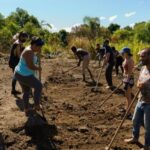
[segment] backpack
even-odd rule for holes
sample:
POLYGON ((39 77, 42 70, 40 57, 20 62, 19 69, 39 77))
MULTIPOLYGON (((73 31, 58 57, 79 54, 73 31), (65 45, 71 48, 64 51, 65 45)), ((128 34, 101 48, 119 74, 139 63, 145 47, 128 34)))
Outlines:
POLYGON ((14 43, 16 44, 12 44, 14 45, 12 46, 9 58, 8 64, 10 68, 14 69, 18 63, 19 61, 19 57, 14 54, 15 50, 18 45, 19 44, 14 43))

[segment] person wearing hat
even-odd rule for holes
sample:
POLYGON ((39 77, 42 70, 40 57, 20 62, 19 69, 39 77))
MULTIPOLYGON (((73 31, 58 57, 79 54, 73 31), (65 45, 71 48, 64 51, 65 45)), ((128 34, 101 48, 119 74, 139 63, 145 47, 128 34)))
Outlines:
POLYGON ((91 72, 89 68, 90 56, 88 52, 80 48, 77 49, 75 46, 72 46, 71 49, 74 54, 74 55, 78 57, 79 61, 77 65, 78 66, 80 66, 81 62, 82 61, 83 61, 82 65, 82 69, 83 81, 86 82, 85 74, 85 70, 87 69, 93 82, 95 82, 95 81, 91 72))
POLYGON ((114 56, 113 51, 109 45, 109 40, 105 40, 104 43, 103 48, 104 46, 105 52, 104 60, 103 67, 104 65, 106 69, 105 70, 105 76, 107 83, 107 84, 106 88, 109 89, 113 89, 114 88, 112 80, 112 74, 114 63, 114 56))
POLYGON ((25 48, 26 49, 22 52, 19 63, 18 64, 15 69, 15 77, 19 82, 22 88, 23 92, 23 98, 25 110, 25 111, 27 114, 30 109, 29 106, 29 97, 31 89, 32 87, 34 90, 34 96, 33 96, 35 108, 37 110, 41 109, 40 104, 42 88, 42 85, 40 81, 36 77, 36 71, 40 71, 39 72, 43 69, 41 67, 37 65, 37 55, 36 57, 35 53, 40 53, 41 49, 44 44, 44 43, 41 39, 37 37, 33 37, 31 41, 31 45, 25 48))
MULTIPOLYGON (((27 38, 28 38, 28 34, 24 32, 20 32, 18 35, 18 40, 16 37, 16 39, 12 46, 9 59, 9 66, 12 70, 14 73, 14 70, 18 63, 19 62, 20 56, 24 48, 23 43, 26 42, 27 38)), ((12 83, 12 87, 11 94, 15 95, 17 94, 21 94, 20 92, 16 90, 16 80, 14 76, 13 75, 12 83)))
POLYGON ((125 139, 125 142, 134 144, 138 143, 140 132, 140 127, 143 126, 144 126, 145 130, 145 138, 144 147, 140 150, 150 150, 150 48, 145 48, 139 53, 141 62, 142 62, 143 68, 142 66, 141 70, 137 84, 137 86, 140 90, 139 99, 137 104, 136 105, 133 117, 133 123, 132 138, 128 139, 125 139))
MULTIPOLYGON (((124 72, 124 79, 123 77, 124 88, 126 99, 127 104, 126 105, 125 111, 126 111, 131 103, 132 99, 132 88, 134 85, 134 78, 133 74, 134 70, 134 59, 133 61, 132 56, 130 48, 126 47, 124 47, 121 51, 121 53, 124 58, 123 66, 124 72)), ((128 115, 128 119, 132 119, 132 116, 130 112, 128 115)))

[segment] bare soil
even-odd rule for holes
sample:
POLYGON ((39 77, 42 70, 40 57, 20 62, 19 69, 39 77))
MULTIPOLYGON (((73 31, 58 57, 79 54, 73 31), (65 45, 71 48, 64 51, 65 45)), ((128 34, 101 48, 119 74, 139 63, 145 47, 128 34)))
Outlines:
MULTIPOLYGON (((44 122, 39 111, 40 116, 33 111, 29 116, 25 115, 23 106, 22 95, 15 97, 11 94, 11 79, 13 74, 11 70, 8 66, 7 62, 2 61, 0 65, 0 131, 0 138, 1 146, 5 146, 5 150, 70 150, 68 149, 77 150, 104 150, 109 143, 113 136, 122 119, 123 115, 120 111, 120 109, 125 107, 125 98, 121 89, 116 93, 100 108, 101 103, 112 91, 105 88, 106 81, 103 73, 100 79, 100 85, 97 92, 92 92, 92 89, 95 85, 91 82, 88 74, 88 83, 82 82, 81 67, 77 68, 65 74, 63 72, 76 65, 76 61, 69 59, 43 59, 42 62, 43 69, 42 76, 43 89, 42 98, 42 102, 47 122, 44 122)), ((130 120, 126 120, 114 142, 112 148, 115 150, 137 150, 141 148, 137 145, 129 145, 124 143, 124 139, 131 137, 132 121, 130 120)), ((95 64, 95 61, 91 61, 90 67, 96 79, 98 71, 96 71, 98 64, 95 64)), ((118 85, 121 81, 121 78, 113 76, 114 85, 118 85)), ((142 132, 140 141, 143 142, 144 133, 142 132)), ((135 95, 137 89, 134 86, 133 90, 135 95)), ((31 97, 30 102, 32 106, 33 101, 31 97)), ((19 84, 16 87, 21 91, 19 84)))

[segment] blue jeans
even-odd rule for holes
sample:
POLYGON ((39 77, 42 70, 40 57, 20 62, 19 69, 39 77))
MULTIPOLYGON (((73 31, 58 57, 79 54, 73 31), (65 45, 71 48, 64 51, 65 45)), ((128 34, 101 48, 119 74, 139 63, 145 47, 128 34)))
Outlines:
POLYGON ((144 125, 145 131, 145 146, 150 146, 150 103, 144 103, 140 101, 139 101, 136 106, 133 117, 133 137, 137 139, 138 140, 139 138, 140 128, 143 124, 144 125))

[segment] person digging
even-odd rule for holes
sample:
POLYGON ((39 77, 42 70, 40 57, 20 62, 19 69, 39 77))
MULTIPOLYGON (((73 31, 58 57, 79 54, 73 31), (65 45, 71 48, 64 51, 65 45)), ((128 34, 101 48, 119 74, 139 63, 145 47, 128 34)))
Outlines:
POLYGON ((89 68, 90 56, 90 54, 86 51, 82 49, 78 49, 74 46, 72 46, 71 49, 75 56, 78 56, 76 57, 80 60, 79 61, 77 65, 78 66, 80 66, 81 62, 82 61, 83 61, 82 65, 82 69, 83 81, 86 82, 85 74, 85 70, 87 69, 93 82, 95 83, 95 81, 91 72, 89 68))
POLYGON ((144 147, 140 150, 150 150, 150 48, 145 48, 147 49, 142 50, 140 54, 140 59, 142 63, 143 67, 141 69, 140 75, 137 83, 137 87, 140 89, 140 93, 138 102, 135 108, 134 114, 133 117, 133 123, 132 138, 130 139, 125 139, 125 142, 128 143, 134 144, 138 143, 138 141, 140 134, 140 127, 143 126, 144 126, 145 130, 145 140, 144 147))
POLYGON ((15 77, 19 82, 22 88, 23 92, 23 98, 25 109, 26 116, 30 110, 29 105, 29 97, 31 89, 32 88, 34 89, 34 93, 33 97, 34 101, 34 107, 37 111, 42 109, 42 106, 40 105, 42 88, 42 84, 40 80, 36 77, 36 71, 42 72, 40 71, 42 70, 41 66, 38 66, 37 63, 38 57, 37 59, 36 53, 40 53, 41 51, 41 49, 44 44, 43 40, 37 37, 32 37, 31 44, 27 47, 25 49, 22 53, 20 59, 19 63, 18 64, 15 69, 15 77))

